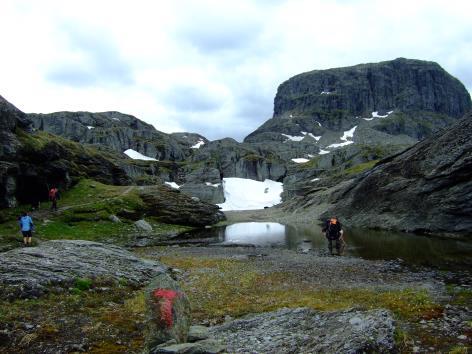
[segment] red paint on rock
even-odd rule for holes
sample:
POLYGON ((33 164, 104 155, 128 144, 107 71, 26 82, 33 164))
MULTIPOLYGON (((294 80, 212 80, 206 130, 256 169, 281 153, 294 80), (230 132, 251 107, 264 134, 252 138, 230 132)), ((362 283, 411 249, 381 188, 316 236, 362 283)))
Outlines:
POLYGON ((153 296, 160 301, 160 306, 161 320, 165 323, 168 328, 172 327, 173 323, 173 316, 172 312, 174 299, 180 296, 180 292, 174 290, 158 288, 153 291, 153 296))

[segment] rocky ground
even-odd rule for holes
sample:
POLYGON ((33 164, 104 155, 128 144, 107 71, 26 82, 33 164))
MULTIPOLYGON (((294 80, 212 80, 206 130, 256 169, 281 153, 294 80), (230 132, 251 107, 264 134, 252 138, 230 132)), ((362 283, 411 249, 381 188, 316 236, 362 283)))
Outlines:
MULTIPOLYGON (((425 268, 412 269, 397 261, 371 261, 348 257, 332 257, 312 252, 302 253, 284 249, 244 247, 170 247, 144 248, 136 252, 143 256, 159 260, 181 269, 180 282, 192 302, 194 322, 208 326, 216 326, 211 329, 213 339, 219 339, 229 348, 229 352, 330 352, 327 348, 334 348, 331 352, 355 352, 342 345, 354 340, 346 330, 340 337, 330 338, 329 333, 336 333, 335 324, 344 325, 351 319, 359 317, 351 311, 359 310, 364 323, 371 314, 365 311, 370 309, 387 310, 392 321, 392 335, 395 339, 376 347, 373 340, 371 350, 378 352, 390 352, 389 345, 394 345, 399 352, 448 352, 452 350, 466 351, 471 344, 471 326, 472 312, 470 308, 471 276, 469 272, 461 273, 461 285, 453 286, 448 283, 453 274, 425 268), (323 334, 311 325, 305 325, 316 318, 333 324, 333 328, 323 334), (329 316, 346 316, 347 320, 330 322, 329 316), (284 307, 300 309, 278 312, 270 312, 284 307), (297 319, 305 318, 308 322, 297 323, 297 319), (306 307, 323 311, 302 310, 306 307), (246 315, 245 320, 232 320, 246 315), (298 328, 294 332, 287 328, 298 328)), ((353 344, 351 348, 367 349, 353 344)), ((374 328, 384 328, 377 322, 374 328)))
MULTIPOLYGON (((0 278, 3 293, 17 294, 16 299, 0 300, 0 351, 8 353, 42 353, 75 352, 108 353, 140 353, 145 343, 146 310, 143 286, 155 275, 162 274, 166 264, 188 297, 192 311, 192 323, 203 332, 187 340, 195 343, 176 344, 169 343, 156 349, 155 353, 228 352, 252 352, 257 353, 292 352, 442 352, 467 353, 471 346, 472 294, 470 270, 447 271, 417 266, 413 268, 400 261, 367 260, 345 256, 329 256, 323 251, 252 247, 186 246, 129 247, 130 253, 116 246, 84 241, 41 242, 38 247, 24 248, 1 253, 0 278), (29 298, 20 299, 22 293, 29 298)), ((278 208, 265 210, 226 213, 228 223, 240 221, 296 221, 313 222, 318 219, 309 215, 291 215, 278 208)))

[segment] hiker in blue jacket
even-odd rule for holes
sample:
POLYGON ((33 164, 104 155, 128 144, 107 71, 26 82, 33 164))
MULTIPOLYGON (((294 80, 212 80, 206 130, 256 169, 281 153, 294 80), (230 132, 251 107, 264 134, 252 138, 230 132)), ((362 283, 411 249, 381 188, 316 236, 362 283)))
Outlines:
POLYGON ((25 246, 31 246, 32 237, 32 233, 34 230, 34 226, 32 218, 29 216, 27 212, 24 212, 20 218, 19 217, 19 222, 20 230, 23 236, 23 241, 25 246))

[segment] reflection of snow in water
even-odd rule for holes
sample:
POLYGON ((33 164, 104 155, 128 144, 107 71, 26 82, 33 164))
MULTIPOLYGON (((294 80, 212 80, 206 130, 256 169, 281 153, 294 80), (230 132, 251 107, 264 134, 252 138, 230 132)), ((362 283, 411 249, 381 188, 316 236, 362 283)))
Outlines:
POLYGON ((285 226, 277 223, 270 223, 252 222, 250 223, 238 223, 227 226, 225 232, 225 242, 245 244, 265 245, 278 244, 285 244, 285 226))

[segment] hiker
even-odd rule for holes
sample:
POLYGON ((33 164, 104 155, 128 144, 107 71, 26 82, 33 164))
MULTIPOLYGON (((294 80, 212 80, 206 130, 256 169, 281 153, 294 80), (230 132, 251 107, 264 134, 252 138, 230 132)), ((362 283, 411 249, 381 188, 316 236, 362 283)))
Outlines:
POLYGON ((49 199, 51 202, 51 210, 57 211, 57 201, 59 198, 59 192, 57 188, 56 187, 52 187, 49 192, 49 199))
POLYGON ((343 239, 343 233, 342 226, 337 217, 334 216, 327 220, 325 226, 322 230, 325 234, 325 235, 328 240, 329 244, 328 246, 330 254, 333 255, 333 241, 335 241, 335 245, 337 253, 337 255, 341 255, 341 254, 344 249, 345 243, 343 239))
POLYGON ((32 233, 34 230, 34 226, 32 218, 29 216, 27 212, 24 212, 20 218, 19 217, 19 222, 20 230, 23 236, 23 241, 25 246, 31 246, 32 237, 32 233))

